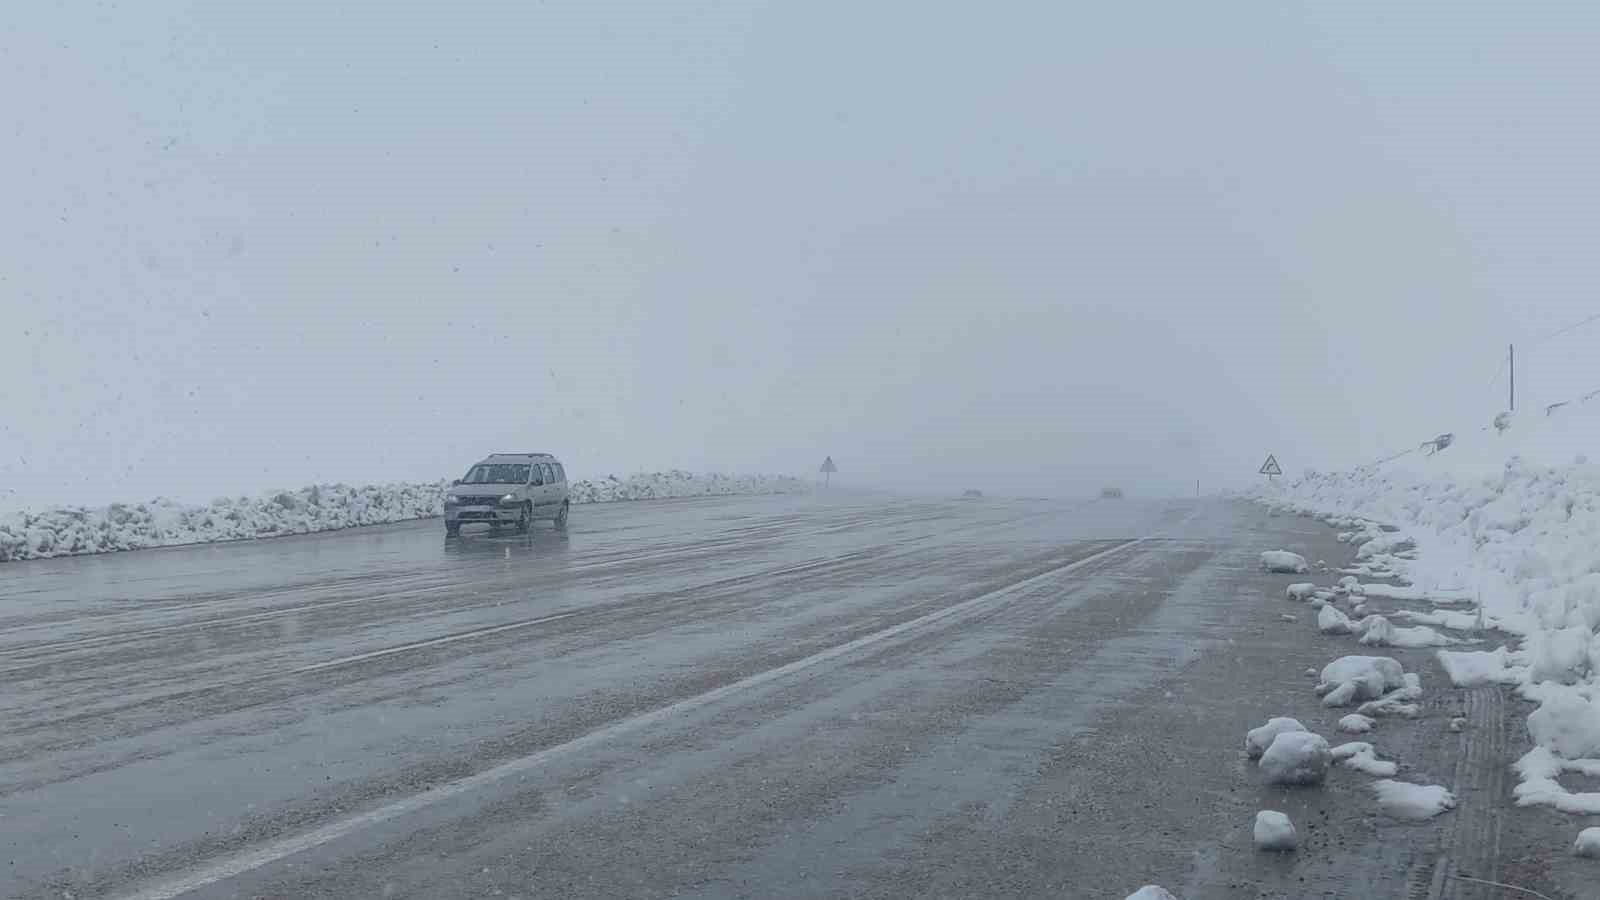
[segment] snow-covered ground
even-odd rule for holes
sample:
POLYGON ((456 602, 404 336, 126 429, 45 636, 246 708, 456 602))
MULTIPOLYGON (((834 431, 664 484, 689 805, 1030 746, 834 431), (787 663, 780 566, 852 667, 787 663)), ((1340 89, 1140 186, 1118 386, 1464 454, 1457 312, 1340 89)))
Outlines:
MULTIPOLYGON (((65 507, 37 512, 0 508, 0 561, 95 553, 143 548, 300 534, 440 516, 449 481, 352 486, 340 484, 311 486, 292 491, 273 491, 254 497, 220 498, 205 505, 187 505, 161 498, 143 503, 115 503, 99 508, 65 507)), ((669 471, 570 483, 570 497, 574 504, 719 495, 793 493, 810 490, 810 482, 789 476, 732 476, 669 471)))
MULTIPOLYGON (((1463 629, 1492 637, 1496 628, 1506 646, 1493 649, 1436 651, 1455 684, 1512 683, 1522 695, 1540 705, 1528 722, 1535 749, 1519 762, 1518 803, 1546 805, 1571 812, 1600 813, 1600 792, 1571 792, 1555 779, 1562 772, 1600 772, 1600 397, 1524 413, 1458 436, 1441 450, 1422 449, 1384 463, 1336 473, 1314 473, 1260 490, 1255 498, 1280 509, 1320 517, 1341 530, 1341 538, 1358 546, 1356 575, 1393 577, 1408 587, 1365 585, 1365 594, 1425 603, 1439 609, 1396 616, 1416 626, 1365 625, 1366 642, 1418 647, 1450 641, 1426 625, 1463 629)), ((1405 788, 1388 787, 1392 803, 1403 808, 1418 797, 1405 788)))

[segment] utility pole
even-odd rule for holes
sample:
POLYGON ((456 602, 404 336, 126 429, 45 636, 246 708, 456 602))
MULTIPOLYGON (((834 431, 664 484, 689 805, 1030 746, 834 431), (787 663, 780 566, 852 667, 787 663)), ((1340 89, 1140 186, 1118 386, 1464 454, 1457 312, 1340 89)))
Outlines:
POLYGON ((1515 411, 1515 359, 1514 344, 1509 344, 1509 397, 1510 411, 1515 411))

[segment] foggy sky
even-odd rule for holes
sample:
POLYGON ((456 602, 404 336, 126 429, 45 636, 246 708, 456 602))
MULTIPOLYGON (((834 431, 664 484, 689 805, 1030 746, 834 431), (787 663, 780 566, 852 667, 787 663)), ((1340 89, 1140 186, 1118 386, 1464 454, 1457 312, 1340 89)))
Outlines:
POLYGON ((1478 427, 1505 406, 1504 345, 1520 342, 1518 384, 1526 407, 1600 387, 1600 324, 1533 346, 1539 337, 1596 311, 1598 10, 1574 4, 1167 4, 689 3, 193 4, 152 1, 18 6, 0 34, 0 167, 0 489, 32 503, 209 497, 305 483, 453 477, 489 449, 553 450, 577 477, 659 468, 810 473, 830 453, 849 484, 1066 495, 1117 482, 1146 495, 1247 484, 1269 450, 1292 471, 1357 463, 1446 431, 1478 427))

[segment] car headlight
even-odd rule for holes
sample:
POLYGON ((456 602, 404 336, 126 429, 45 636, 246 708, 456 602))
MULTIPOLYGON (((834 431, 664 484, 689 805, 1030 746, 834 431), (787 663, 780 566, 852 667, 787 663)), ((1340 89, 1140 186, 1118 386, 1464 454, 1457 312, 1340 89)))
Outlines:
POLYGON ((504 495, 500 499, 501 504, 513 504, 518 501, 514 494, 509 493, 504 495))
POLYGON ((460 501, 460 498, 454 495, 447 495, 444 502, 446 506, 450 506, 459 505, 460 501))

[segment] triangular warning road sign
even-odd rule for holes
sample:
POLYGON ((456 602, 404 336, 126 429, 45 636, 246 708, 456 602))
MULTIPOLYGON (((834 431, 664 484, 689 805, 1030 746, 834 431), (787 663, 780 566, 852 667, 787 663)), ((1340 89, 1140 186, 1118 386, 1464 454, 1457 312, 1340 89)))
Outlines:
POLYGON ((834 462, 832 461, 831 456, 827 456, 824 461, 819 471, 823 473, 833 473, 838 471, 834 462))
POLYGON ((1274 455, 1270 454, 1257 472, 1260 474, 1275 476, 1283 474, 1281 468, 1274 455))

